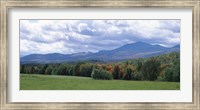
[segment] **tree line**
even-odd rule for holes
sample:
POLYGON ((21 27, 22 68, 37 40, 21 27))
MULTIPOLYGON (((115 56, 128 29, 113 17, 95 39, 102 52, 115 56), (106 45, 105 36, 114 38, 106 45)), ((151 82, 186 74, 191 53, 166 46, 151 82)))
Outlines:
POLYGON ((143 58, 111 63, 100 63, 80 62, 72 63, 50 64, 21 64, 20 67, 20 73, 25 74, 33 74, 52 75, 61 75, 74 76, 91 77, 94 79, 112 79, 133 80, 141 80, 154 81, 170 81, 179 82, 180 80, 180 53, 178 52, 172 52, 174 53, 165 54, 153 57, 147 58, 143 58))

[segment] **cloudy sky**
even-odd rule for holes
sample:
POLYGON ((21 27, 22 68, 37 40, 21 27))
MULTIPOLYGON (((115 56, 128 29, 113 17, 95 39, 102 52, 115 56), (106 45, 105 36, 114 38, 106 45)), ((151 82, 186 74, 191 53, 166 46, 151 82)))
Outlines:
POLYGON ((180 43, 180 20, 20 20, 20 55, 22 56, 32 54, 38 54, 57 53, 68 54, 82 52, 96 52, 100 50, 107 50, 114 49, 126 44, 135 42, 140 41, 152 44, 158 44, 167 47, 171 47, 180 43))

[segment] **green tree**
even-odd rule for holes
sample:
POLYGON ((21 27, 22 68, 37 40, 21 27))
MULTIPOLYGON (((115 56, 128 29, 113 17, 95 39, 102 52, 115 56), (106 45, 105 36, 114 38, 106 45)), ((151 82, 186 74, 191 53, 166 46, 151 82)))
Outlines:
POLYGON ((29 66, 25 66, 24 71, 25 74, 29 74, 30 72, 30 67, 29 66))
POLYGON ((37 65, 35 68, 34 66, 35 72, 35 74, 39 74, 39 69, 37 65))
POLYGON ((66 73, 67 68, 66 68, 65 64, 61 64, 61 66, 60 64, 57 70, 57 74, 60 75, 67 75, 67 71, 66 73))
POLYGON ((69 75, 73 75, 74 73, 74 66, 72 64, 68 70, 69 75))
POLYGON ((80 74, 81 76, 90 77, 93 69, 93 66, 87 63, 85 64, 81 64, 80 67, 80 74))
POLYGON ((142 60, 143 59, 138 59, 138 61, 137 59, 135 63, 134 63, 136 67, 136 70, 140 71, 143 65, 142 60))
POLYGON ((50 66, 49 65, 45 71, 45 75, 52 75, 52 67, 50 66))
POLYGON ((176 60, 178 61, 175 61, 172 68, 173 72, 173 81, 178 82, 180 82, 180 60, 176 60))
POLYGON ((156 58, 151 58, 151 59, 144 63, 143 67, 142 68, 142 72, 145 80, 149 80, 152 81, 156 80, 159 74, 159 72, 160 62, 155 59, 156 58))
POLYGON ((142 72, 138 71, 134 72, 132 75, 131 73, 132 76, 132 80, 142 80, 143 76, 142 72))
POLYGON ((32 66, 31 65, 30 72, 31 74, 35 74, 35 68, 32 66))
POLYGON ((52 69, 52 73, 50 74, 54 75, 58 75, 57 71, 58 73, 58 67, 57 66, 53 68, 52 69))
POLYGON ((75 64, 74 71, 74 76, 80 76, 80 65, 83 63, 79 62, 75 64))
POLYGON ((164 69, 164 80, 167 81, 173 81, 173 72, 172 68, 168 67, 164 69))
POLYGON ((25 73, 25 69, 24 71, 25 66, 24 65, 20 65, 20 73, 25 73))
POLYGON ((128 66, 126 69, 126 73, 124 77, 122 78, 126 80, 131 80, 131 76, 132 72, 131 68, 128 66))
POLYGON ((176 60, 171 67, 168 67, 164 69, 164 80, 167 81, 171 81, 180 82, 180 60, 176 60))
POLYGON ((48 66, 48 64, 46 64, 39 70, 39 74, 45 74, 46 69, 48 66))
POLYGON ((114 79, 119 79, 120 71, 120 69, 118 65, 115 65, 113 70, 112 73, 114 79))

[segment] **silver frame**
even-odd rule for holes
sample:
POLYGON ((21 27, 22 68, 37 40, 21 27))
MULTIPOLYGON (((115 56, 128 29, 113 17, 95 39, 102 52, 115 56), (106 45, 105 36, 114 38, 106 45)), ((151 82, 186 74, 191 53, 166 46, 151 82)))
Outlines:
POLYGON ((142 0, 115 0, 111 1, 107 0, 75 0, 32 0, 33 1, 25 0, 0 0, 0 23, 1 27, 0 32, 0 109, 3 110, 27 110, 36 109, 41 110, 45 109, 54 110, 67 110, 71 109, 76 110, 82 109, 102 110, 111 109, 115 110, 119 109, 136 110, 162 110, 166 109, 175 110, 200 110, 200 51, 200 21, 199 23, 200 17, 200 0, 146 0, 148 1, 142 0), (103 8, 135 8, 139 7, 146 8, 157 8, 155 7, 164 8, 193 8, 193 16, 192 20, 193 24, 192 28, 193 28, 192 44, 193 48, 192 52, 193 56, 192 58, 193 62, 193 72, 192 70, 193 76, 193 99, 192 103, 171 103, 153 102, 139 103, 134 102, 120 103, 109 103, 105 102, 101 103, 94 102, 90 103, 85 102, 80 103, 66 102, 60 103, 56 102, 54 103, 40 102, 36 103, 20 102, 8 102, 8 92, 7 88, 8 78, 7 74, 9 65, 8 58, 9 53, 8 52, 8 36, 7 38, 8 32, 8 10, 11 8, 65 8, 68 7, 82 7, 86 8, 91 7, 96 8, 94 7, 103 8))

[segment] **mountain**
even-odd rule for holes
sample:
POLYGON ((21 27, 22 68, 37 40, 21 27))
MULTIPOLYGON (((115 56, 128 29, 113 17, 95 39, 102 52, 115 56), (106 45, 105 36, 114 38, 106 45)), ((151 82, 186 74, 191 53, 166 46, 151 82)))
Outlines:
POLYGON ((164 47, 159 45, 152 45, 147 43, 141 42, 137 42, 135 43, 127 44, 115 49, 111 50, 102 50, 96 53, 86 52, 77 53, 71 54, 61 54, 57 53, 47 54, 33 54, 25 56, 20 58, 20 62, 23 64, 32 63, 52 63, 71 62, 75 61, 94 60, 98 60, 108 62, 119 61, 123 60, 141 58, 145 58, 158 55, 167 53, 180 51, 180 45, 176 45, 176 46, 169 48, 164 47))
POLYGON ((95 54, 94 53, 95 57, 95 58, 100 59, 98 60, 103 59, 108 60, 106 59, 115 60, 121 60, 128 59, 139 58, 143 58, 147 56, 145 55, 150 55, 155 53, 164 52, 162 51, 167 50, 167 48, 157 45, 152 45, 142 42, 137 42, 135 43, 128 44, 113 50, 107 51, 101 51, 95 54))

